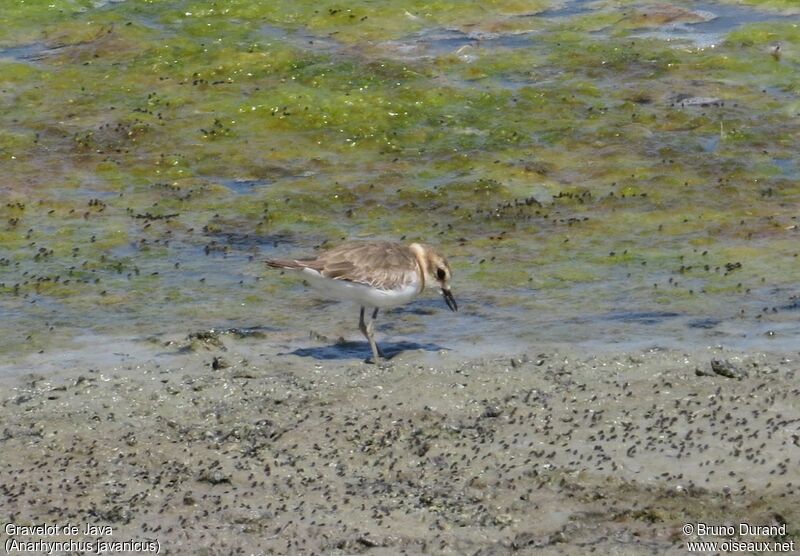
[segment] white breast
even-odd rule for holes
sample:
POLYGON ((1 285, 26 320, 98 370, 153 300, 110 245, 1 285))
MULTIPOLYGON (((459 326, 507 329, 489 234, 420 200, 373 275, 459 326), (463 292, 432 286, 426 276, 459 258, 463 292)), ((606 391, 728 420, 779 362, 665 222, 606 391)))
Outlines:
POLYGON ((336 280, 323 277, 315 270, 304 268, 302 273, 312 287, 330 297, 335 299, 355 301, 365 306, 381 308, 389 308, 405 304, 412 300, 420 293, 421 283, 418 278, 400 289, 394 290, 381 290, 366 285, 340 280, 336 280))

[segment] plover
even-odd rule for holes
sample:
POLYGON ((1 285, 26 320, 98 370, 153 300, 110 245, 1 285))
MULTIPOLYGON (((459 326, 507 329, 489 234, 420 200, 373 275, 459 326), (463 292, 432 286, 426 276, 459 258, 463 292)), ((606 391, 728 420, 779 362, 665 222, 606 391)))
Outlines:
POLYGON ((374 328, 379 309, 398 306, 409 302, 419 295, 427 284, 437 284, 448 307, 453 311, 457 311, 457 305, 450 288, 451 270, 446 259, 429 246, 418 243, 407 245, 385 241, 352 241, 318 254, 315 258, 303 259, 269 259, 264 262, 270 267, 300 271, 312 287, 336 299, 357 301, 361 305, 359 329, 369 342, 374 362, 384 355, 374 339, 374 328), (368 324, 364 321, 366 308, 372 309, 372 317, 368 324))

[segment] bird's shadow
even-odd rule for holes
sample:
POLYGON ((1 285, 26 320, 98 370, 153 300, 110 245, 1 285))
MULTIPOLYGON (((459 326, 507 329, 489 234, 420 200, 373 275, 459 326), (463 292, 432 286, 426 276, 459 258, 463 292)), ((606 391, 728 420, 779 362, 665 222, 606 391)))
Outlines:
MULTIPOLYGON (((344 341, 322 346, 296 349, 288 354, 322 360, 366 359, 372 355, 368 342, 362 341, 344 341)), ((408 351, 421 350, 434 352, 448 349, 433 343, 422 343, 403 341, 399 342, 383 342, 379 345, 387 359, 391 359, 403 352, 408 351)))

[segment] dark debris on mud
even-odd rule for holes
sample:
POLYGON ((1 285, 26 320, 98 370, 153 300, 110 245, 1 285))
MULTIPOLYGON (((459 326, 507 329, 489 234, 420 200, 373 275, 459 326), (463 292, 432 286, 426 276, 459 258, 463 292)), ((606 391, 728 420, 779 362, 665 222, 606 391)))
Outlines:
MULTIPOLYGON (((800 456, 795 439, 800 429, 796 360, 756 356, 713 363, 716 373, 701 380, 693 376, 694 358, 668 352, 580 358, 546 353, 496 361, 464 360, 433 367, 402 356, 383 369, 358 363, 272 356, 255 365, 239 355, 239 339, 231 331, 223 366, 200 365, 196 353, 187 353, 184 368, 171 370, 146 365, 127 370, 91 370, 61 381, 30 375, 1 404, 0 502, 12 522, 99 522, 114 525, 115 536, 158 538, 170 553, 231 554, 405 553, 453 554, 572 553, 681 554, 685 539, 679 528, 685 522, 787 523, 791 539, 800 532, 795 470, 800 456), (717 369, 746 368, 748 373, 733 381, 717 369)), ((220 361, 219 331, 193 334, 220 361)))

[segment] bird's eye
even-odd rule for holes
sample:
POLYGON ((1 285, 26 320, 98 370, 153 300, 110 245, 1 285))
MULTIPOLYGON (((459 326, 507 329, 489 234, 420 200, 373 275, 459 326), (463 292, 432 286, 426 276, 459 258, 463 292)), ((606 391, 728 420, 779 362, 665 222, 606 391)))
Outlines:
POLYGON ((446 271, 442 268, 438 268, 437 271, 437 276, 438 280, 442 281, 446 279, 446 271))

